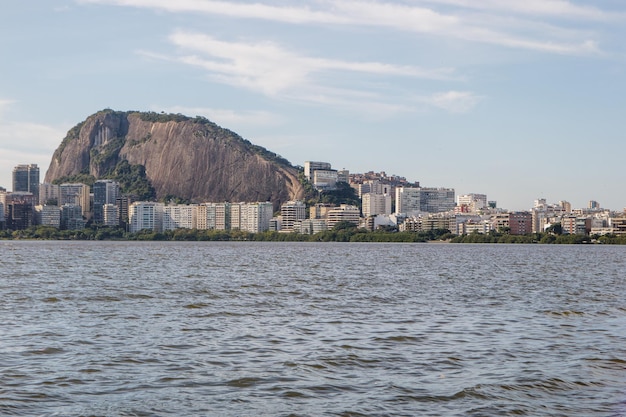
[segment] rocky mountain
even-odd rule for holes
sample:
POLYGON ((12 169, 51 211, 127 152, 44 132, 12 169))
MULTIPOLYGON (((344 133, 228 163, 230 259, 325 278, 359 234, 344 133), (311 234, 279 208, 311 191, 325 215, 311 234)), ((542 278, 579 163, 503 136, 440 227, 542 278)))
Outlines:
POLYGON ((81 176, 99 178, 115 178, 116 173, 124 167, 140 168, 136 172, 144 173, 159 199, 169 195, 199 202, 273 201, 275 208, 285 201, 304 197, 304 190, 298 179, 298 170, 287 161, 266 149, 252 144, 231 131, 222 128, 202 117, 191 118, 181 115, 104 110, 89 117, 83 122, 72 128, 55 152, 45 178, 45 182, 81 176))

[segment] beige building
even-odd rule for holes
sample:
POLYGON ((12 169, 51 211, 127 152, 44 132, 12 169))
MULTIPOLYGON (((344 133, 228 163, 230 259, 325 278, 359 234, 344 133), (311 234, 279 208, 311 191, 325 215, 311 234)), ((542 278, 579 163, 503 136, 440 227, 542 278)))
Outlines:
POLYGON ((333 208, 328 211, 326 224, 327 222, 328 229, 332 229, 335 225, 343 221, 346 221, 354 224, 358 226, 360 219, 360 210, 355 206, 342 204, 338 207, 333 208))

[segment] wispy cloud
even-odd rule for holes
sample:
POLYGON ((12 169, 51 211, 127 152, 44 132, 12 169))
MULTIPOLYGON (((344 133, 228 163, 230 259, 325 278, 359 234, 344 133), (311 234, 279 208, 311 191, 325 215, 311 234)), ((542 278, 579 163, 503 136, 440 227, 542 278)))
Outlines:
POLYGON ((599 52, 597 41, 589 37, 589 33, 570 30, 570 37, 565 39, 552 37, 551 33, 559 29, 551 24, 536 25, 537 21, 530 19, 564 17, 586 20, 607 20, 615 15, 596 8, 579 6, 565 0, 530 0, 522 2, 505 2, 497 0, 416 0, 410 3, 368 0, 311 1, 306 6, 279 6, 263 3, 237 3, 208 0, 179 0, 175 2, 167 0, 76 0, 80 3, 93 3, 153 9, 179 13, 200 13, 226 16, 234 18, 259 19, 292 24, 316 24, 382 27, 387 29, 496 45, 512 48, 530 49, 549 53, 568 54, 586 54, 599 52), (526 30, 518 33, 514 29, 490 24, 497 21, 494 16, 509 18, 516 14, 526 19, 526 30), (474 9, 479 13, 466 13, 474 9), (535 28, 532 32, 528 34, 528 28, 535 28))
POLYGON ((559 0, 536 0, 514 1, 490 0, 423 0, 425 3, 456 6, 470 9, 500 13, 511 14, 520 14, 534 16, 543 16, 554 17, 560 19, 605 20, 611 20, 624 18, 623 14, 610 13, 594 7, 577 5, 569 1, 559 0))
POLYGON ((421 100, 432 106, 454 113, 466 113, 473 109, 483 98, 471 92, 465 91, 448 91, 434 94, 421 100))
POLYGON ((221 41, 205 34, 177 31, 169 37, 170 41, 184 51, 197 54, 180 56, 179 60, 184 63, 201 67, 210 72, 218 81, 245 87, 271 95, 312 83, 313 74, 329 71, 343 71, 373 74, 383 76, 401 76, 443 80, 451 78, 454 71, 450 68, 442 68, 429 70, 410 66, 400 66, 377 62, 354 62, 311 57, 301 55, 270 42, 233 42, 221 41))
MULTIPOLYGON (((425 69, 412 66, 402 66, 376 62, 356 62, 313 57, 302 55, 284 48, 278 44, 269 42, 222 41, 201 33, 178 31, 169 36, 170 41, 178 48, 181 54, 170 56, 148 52, 140 52, 151 58, 168 60, 202 68, 213 81, 242 88, 274 98, 297 102, 318 104, 363 111, 366 107, 369 113, 374 113, 380 117, 401 112, 411 111, 411 107, 400 103, 394 98, 383 98, 379 93, 367 89, 363 91, 352 80, 350 73, 358 73, 378 77, 382 80, 398 77, 444 81, 459 80, 452 68, 425 69), (329 73, 333 73, 332 82, 325 76, 329 73)), ((221 113, 221 117, 227 118, 228 114, 221 113)))
POLYGON ((35 163, 41 166, 45 171, 50 161, 50 157, 65 135, 70 126, 51 126, 28 122, 17 122, 5 120, 4 115, 15 102, 12 100, 0 99, 0 166, 7 167, 12 167, 19 164, 30 163, 35 163))
POLYGON ((1 99, 0 97, 0 119, 1 121, 4 114, 4 113, 9 106, 15 102, 13 100, 5 99, 1 99))

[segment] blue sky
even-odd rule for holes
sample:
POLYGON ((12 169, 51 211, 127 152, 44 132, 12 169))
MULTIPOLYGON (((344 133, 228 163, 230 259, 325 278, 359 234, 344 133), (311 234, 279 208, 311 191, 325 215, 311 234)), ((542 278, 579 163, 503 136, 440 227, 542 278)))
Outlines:
POLYGON ((592 199, 615 211, 626 207, 624 159, 626 155, 626 5, 621 0, 585 1, 547 0, 320 0, 298 1, 274 0, 236 1, 186 0, 35 0, 4 3, 0 16, 0 186, 11 188, 11 169, 19 163, 38 163, 45 174, 53 152, 69 128, 100 109, 161 111, 203 116, 302 166, 305 160, 321 160, 352 172, 379 171, 403 176, 426 187, 452 187, 457 194, 482 193, 502 207, 514 210, 528 209, 539 196, 554 204, 562 199, 582 208, 592 199))

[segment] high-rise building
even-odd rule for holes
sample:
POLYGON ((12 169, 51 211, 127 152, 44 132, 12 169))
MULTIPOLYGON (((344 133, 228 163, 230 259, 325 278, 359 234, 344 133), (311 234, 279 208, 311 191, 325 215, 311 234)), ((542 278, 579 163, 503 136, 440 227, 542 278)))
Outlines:
POLYGON ((9 229, 14 230, 23 230, 35 224, 35 206, 36 198, 31 192, 13 192, 7 194, 5 198, 6 202, 6 224, 9 229))
POLYGON ((158 232, 162 231, 163 221, 164 204, 155 202, 135 202, 129 206, 129 231, 134 233, 146 229, 158 232))
POLYGON ((455 193, 454 189, 444 188, 413 188, 401 187, 396 189, 396 214, 414 215, 420 212, 437 213, 454 210, 455 204, 455 193))
POLYGON ((119 219, 120 212, 118 206, 111 204, 105 204, 102 206, 103 216, 103 225, 112 227, 119 226, 120 222, 119 219))
POLYGON ((386 215, 391 215, 391 196, 388 194, 383 194, 367 193, 362 195, 362 211, 365 218, 381 214, 386 215))
POLYGON ((446 188, 420 188, 421 195, 420 198, 420 209, 422 212, 437 213, 454 210, 455 204, 455 193, 454 189, 446 188))
POLYGON ((37 223, 41 225, 51 226, 57 228, 61 228, 61 210, 58 206, 54 205, 39 205, 35 208, 37 220, 37 223))
POLYGON ((40 171, 37 164, 31 164, 27 165, 17 165, 13 171, 13 192, 30 192, 35 196, 36 204, 38 204, 39 198, 39 185, 40 171))
POLYGON ((241 218, 240 229, 248 232, 255 233, 263 232, 269 230, 269 225, 273 215, 273 204, 270 202, 258 202, 254 203, 241 203, 241 218))
POLYGON ((58 204, 61 206, 66 205, 72 205, 81 207, 83 217, 88 217, 90 210, 90 190, 88 185, 80 183, 64 183, 59 186, 59 200, 58 204))
POLYGON ((57 184, 45 183, 40 184, 39 197, 39 203, 43 205, 59 205, 60 190, 60 186, 57 184))
POLYGON ((511 212, 509 215, 509 227, 511 235, 523 235, 532 233, 533 226, 532 215, 530 212, 511 212))
POLYGON ((174 205, 168 205, 163 208, 163 230, 173 230, 181 228, 188 229, 197 229, 197 205, 189 205, 178 204, 174 205))
POLYGON ((1 187, 0 188, 0 230, 2 230, 5 224, 6 214, 6 207, 7 192, 5 188, 1 187))
POLYGON ((396 205, 395 212, 398 214, 403 214, 408 216, 420 213, 420 196, 421 198, 420 188, 402 187, 396 188, 396 205))
POLYGON ((69 230, 80 230, 84 228, 86 223, 83 217, 83 209, 80 205, 72 204, 64 204, 61 208, 61 228, 69 230))
POLYGON ((281 205, 281 216, 282 218, 281 229, 285 231, 294 231, 294 224, 298 221, 306 219, 306 206, 304 202, 296 200, 297 201, 289 201, 281 205))
POLYGON ((104 219, 103 206, 107 204, 115 205, 119 194, 120 187, 118 182, 108 179, 104 180, 98 180, 93 185, 93 193, 94 197, 93 202, 93 221, 98 224, 104 223, 104 219))

